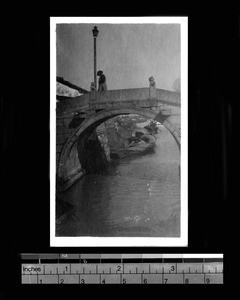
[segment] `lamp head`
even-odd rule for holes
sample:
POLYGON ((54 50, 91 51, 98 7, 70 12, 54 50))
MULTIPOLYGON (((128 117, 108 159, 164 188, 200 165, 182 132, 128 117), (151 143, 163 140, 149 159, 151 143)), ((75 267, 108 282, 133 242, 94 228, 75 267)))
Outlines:
POLYGON ((99 32, 96 25, 95 27, 94 25, 93 31, 92 29, 93 35, 95 37, 97 37, 99 32))

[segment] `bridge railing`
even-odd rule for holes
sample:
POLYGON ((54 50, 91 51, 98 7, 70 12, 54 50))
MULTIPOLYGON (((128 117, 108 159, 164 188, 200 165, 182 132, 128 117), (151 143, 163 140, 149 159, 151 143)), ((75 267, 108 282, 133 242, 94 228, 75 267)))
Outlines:
POLYGON ((142 88, 136 89, 138 88, 134 89, 128 89, 110 90, 101 92, 90 92, 90 96, 92 94, 91 100, 94 101, 99 102, 97 101, 104 102, 114 102, 118 101, 118 102, 134 100, 145 100, 149 98, 149 88, 142 88))
POLYGON ((154 88, 150 87, 151 88, 142 88, 128 89, 110 90, 101 92, 91 91, 90 94, 90 99, 93 101, 109 102, 114 101, 128 101, 132 100, 134 101, 141 100, 156 99, 164 101, 168 101, 172 103, 179 103, 180 105, 180 93, 154 88))
POLYGON ((76 109, 87 110, 91 103, 101 103, 101 104, 114 102, 114 103, 118 102, 137 101, 157 100, 163 103, 180 107, 181 99, 180 93, 149 87, 149 88, 120 89, 118 90, 109 90, 100 92, 96 91, 90 91, 90 93, 77 97, 64 100, 57 103, 57 113, 61 113, 69 111, 73 111, 76 109))

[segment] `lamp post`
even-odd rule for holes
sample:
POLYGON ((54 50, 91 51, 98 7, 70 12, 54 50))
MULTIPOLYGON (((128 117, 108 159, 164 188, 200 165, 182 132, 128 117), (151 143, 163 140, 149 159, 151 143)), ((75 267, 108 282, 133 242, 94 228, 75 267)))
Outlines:
POLYGON ((96 91, 97 89, 97 76, 96 71, 97 73, 96 68, 97 64, 96 49, 96 39, 98 35, 99 31, 98 32, 97 26, 95 26, 92 31, 93 32, 94 42, 94 81, 96 91))

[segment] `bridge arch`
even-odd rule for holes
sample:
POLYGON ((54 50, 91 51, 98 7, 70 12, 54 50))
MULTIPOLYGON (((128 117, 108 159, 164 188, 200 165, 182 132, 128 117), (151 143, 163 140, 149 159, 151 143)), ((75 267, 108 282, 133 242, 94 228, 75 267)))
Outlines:
POLYGON ((181 137, 179 129, 172 123, 168 116, 162 114, 148 109, 140 108, 122 108, 118 109, 109 109, 100 111, 94 114, 87 117, 75 130, 69 137, 65 143, 63 147, 60 155, 59 162, 57 168, 57 172, 58 178, 64 178, 68 181, 72 175, 66 174, 66 168, 65 164, 70 157, 78 159, 78 155, 77 144, 78 140, 87 136, 86 131, 91 132, 99 126, 103 122, 116 116, 120 115, 133 114, 137 114, 144 117, 155 120, 161 123, 171 133, 175 140, 180 151, 180 143, 181 145, 180 137, 181 137))

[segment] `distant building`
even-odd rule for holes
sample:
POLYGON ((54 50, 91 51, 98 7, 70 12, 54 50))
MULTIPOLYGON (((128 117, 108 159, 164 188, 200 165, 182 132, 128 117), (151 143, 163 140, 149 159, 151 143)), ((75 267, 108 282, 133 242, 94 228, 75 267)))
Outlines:
POLYGON ((80 96, 83 94, 89 93, 88 91, 75 85, 70 83, 71 82, 65 81, 62 77, 58 77, 57 75, 56 93, 56 97, 58 101, 63 100, 67 98, 71 98, 80 96))

